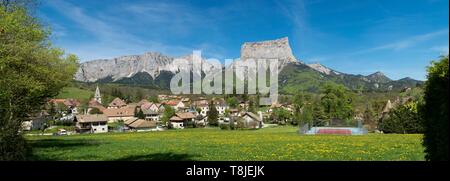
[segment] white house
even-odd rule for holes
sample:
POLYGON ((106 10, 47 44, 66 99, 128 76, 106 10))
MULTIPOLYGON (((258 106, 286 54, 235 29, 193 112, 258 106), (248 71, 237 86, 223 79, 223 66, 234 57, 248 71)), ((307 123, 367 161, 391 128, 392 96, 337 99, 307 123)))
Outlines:
POLYGON ((76 131, 80 133, 104 133, 108 132, 108 127, 107 125, 108 119, 105 115, 99 114, 95 114, 97 115, 78 115, 75 117, 76 127, 76 131))
POLYGON ((145 116, 145 120, 152 121, 156 121, 157 123, 160 119, 160 115, 158 111, 154 111, 150 109, 142 109, 143 112, 145 116))
POLYGON ((37 129, 41 129, 44 124, 49 120, 51 119, 51 116, 45 111, 41 111, 39 112, 34 114, 30 116, 28 120, 23 122, 22 125, 22 129, 28 131, 37 129))
POLYGON ((245 112, 241 117, 243 118, 244 122, 244 126, 250 128, 262 128, 263 125, 262 118, 261 112, 259 116, 255 114, 250 112, 245 112))
POLYGON ((176 116, 172 116, 174 117, 170 118, 170 124, 172 128, 179 129, 184 129, 185 125, 184 124, 184 120, 176 116))
POLYGON ((216 104, 216 107, 215 105, 217 112, 218 110, 219 115, 223 116, 225 112, 225 110, 229 108, 226 103, 222 102, 218 102, 220 103, 216 104))

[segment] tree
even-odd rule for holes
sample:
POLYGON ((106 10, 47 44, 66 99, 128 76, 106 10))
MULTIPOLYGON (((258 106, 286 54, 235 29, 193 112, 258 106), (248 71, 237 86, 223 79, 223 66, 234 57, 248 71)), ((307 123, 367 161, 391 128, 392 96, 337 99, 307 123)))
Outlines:
POLYGON ((155 96, 149 96, 148 99, 150 102, 155 103, 159 103, 159 101, 157 97, 155 96))
POLYGON ((138 107, 135 107, 134 110, 134 117, 138 117, 138 112, 139 114, 138 107))
POLYGON ((93 108, 91 108, 90 112, 89 110, 89 114, 103 114, 103 112, 99 109, 95 107, 93 108))
POLYGON ((208 120, 208 124, 211 126, 217 126, 219 125, 218 120, 218 114, 219 114, 217 110, 213 101, 211 101, 209 105, 209 111, 207 113, 208 120))
POLYGON ((2 4, 7 2, 3 0, 0 8, 0 82, 0 160, 20 160, 25 159, 27 148, 26 143, 21 134, 21 126, 23 121, 27 119, 27 113, 39 111, 46 102, 48 98, 56 96, 62 88, 70 83, 77 69, 77 57, 74 55, 67 55, 60 49, 52 47, 49 39, 50 31, 42 26, 37 19, 31 16, 28 10, 18 4, 2 4))
POLYGON ((278 124, 286 124, 287 121, 290 117, 290 112, 282 108, 274 108, 272 114, 272 118, 278 122, 278 124))
POLYGON ((376 126, 376 116, 374 112, 370 103, 367 103, 366 106, 366 108, 363 115, 363 123, 368 126, 369 126, 369 130, 374 130, 376 126))
POLYGON ((340 85, 327 84, 324 88, 323 93, 324 95, 321 100, 322 105, 324 106, 324 110, 326 114, 327 114, 329 118, 334 118, 338 119, 347 120, 353 117, 354 112, 353 109, 352 101, 352 97, 349 92, 348 92, 344 86, 340 85))
POLYGON ((294 113, 294 115, 293 116, 296 121, 295 124, 298 124, 303 125, 306 123, 310 123, 312 120, 313 119, 312 114, 312 107, 310 106, 306 106, 311 104, 311 96, 302 92, 300 92, 295 95, 293 99, 294 113), (307 109, 306 111, 304 110, 307 109))
POLYGON ((252 100, 250 100, 249 103, 248 110, 246 111, 250 112, 255 113, 258 112, 256 110, 256 106, 254 101, 252 100))
POLYGON ((421 107, 421 113, 424 120, 424 139, 423 143, 425 147, 426 159, 433 161, 448 161, 449 151, 449 133, 448 135, 449 124, 449 55, 441 57, 440 61, 433 61, 431 66, 428 69, 428 79, 426 83, 424 100, 425 102, 423 107, 421 107))
POLYGON ((302 125, 303 125, 307 123, 307 124, 312 125, 313 121, 313 107, 311 105, 307 105, 303 107, 302 113, 300 117, 299 122, 296 123, 302 125))
POLYGON ((161 121, 165 124, 163 125, 167 125, 169 122, 171 117, 175 115, 175 111, 174 108, 170 107, 172 106, 165 105, 164 108, 164 112, 162 118, 161 116, 161 121))
POLYGON ((136 101, 140 101, 140 100, 144 99, 145 96, 141 89, 137 89, 135 94, 136 96, 136 101))
POLYGON ((49 104, 50 106, 48 110, 49 115, 53 118, 51 119, 55 119, 57 117, 58 111, 56 107, 55 103, 51 102, 49 104))
POLYGON ((415 102, 404 105, 401 105, 393 110, 391 110, 386 118, 379 123, 379 129, 385 133, 393 133, 406 134, 419 133, 423 133, 423 128, 420 116, 419 116, 416 102, 415 102))
POLYGON ((227 107, 224 112, 224 116, 227 117, 231 116, 230 115, 230 111, 227 107))
POLYGON ((325 126, 328 119, 329 119, 324 111, 323 106, 318 103, 314 103, 316 104, 313 104, 313 125, 311 126, 325 126))
POLYGON ((139 120, 140 119, 145 119, 145 115, 142 110, 143 109, 140 109, 137 116, 139 120))
POLYGON ((232 108, 236 108, 238 106, 239 102, 236 97, 230 97, 226 99, 226 101, 229 107, 230 106, 232 108))

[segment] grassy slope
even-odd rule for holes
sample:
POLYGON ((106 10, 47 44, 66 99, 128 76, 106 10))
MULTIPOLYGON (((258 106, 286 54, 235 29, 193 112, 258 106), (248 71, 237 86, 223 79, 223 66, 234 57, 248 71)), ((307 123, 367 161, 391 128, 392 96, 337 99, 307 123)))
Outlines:
POLYGON ((89 100, 90 97, 93 96, 94 92, 86 89, 82 89, 75 87, 66 87, 61 90, 61 92, 55 97, 58 98, 72 98, 80 100, 89 100))
POLYGON ((27 137, 34 148, 34 154, 31 159, 38 160, 423 160, 423 149, 421 143, 422 135, 382 135, 348 136, 332 136, 328 135, 316 136, 301 136, 296 133, 296 128, 290 127, 283 127, 279 128, 270 128, 259 130, 233 131, 224 131, 216 129, 197 129, 175 130, 160 132, 102 134, 53 137, 49 136, 27 137))

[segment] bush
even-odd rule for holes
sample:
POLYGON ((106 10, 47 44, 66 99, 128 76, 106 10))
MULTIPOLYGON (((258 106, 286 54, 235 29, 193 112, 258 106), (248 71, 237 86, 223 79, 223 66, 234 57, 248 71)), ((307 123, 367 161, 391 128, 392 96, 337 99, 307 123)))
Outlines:
POLYGON ((219 126, 221 130, 230 130, 231 128, 229 124, 220 124, 219 126))
POLYGON ((12 134, 8 133, 8 131, 3 130, 0 134, 0 151, 1 155, 0 157, 0 161, 10 161, 25 160, 27 155, 30 151, 30 148, 27 146, 26 141, 20 134, 12 134))
POLYGON ((385 133, 411 134, 412 133, 423 133, 423 128, 421 118, 418 113, 417 108, 417 103, 411 103, 406 105, 402 105, 389 112, 388 117, 380 122, 379 129, 385 133))
POLYGON ((448 161, 449 151, 449 116, 448 118, 449 110, 449 78, 448 71, 449 61, 448 55, 441 58, 440 62, 433 62, 431 67, 428 68, 428 79, 426 83, 425 94, 424 98, 425 104, 421 110, 424 121, 424 127, 425 131, 424 136, 424 143, 426 156, 424 157, 428 160, 435 161, 448 161))

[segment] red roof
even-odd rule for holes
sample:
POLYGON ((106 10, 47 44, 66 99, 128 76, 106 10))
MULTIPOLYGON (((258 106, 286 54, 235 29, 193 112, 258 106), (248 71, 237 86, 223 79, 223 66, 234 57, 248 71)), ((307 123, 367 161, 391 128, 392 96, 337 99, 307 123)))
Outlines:
POLYGON ((174 106, 178 105, 179 101, 177 100, 169 100, 171 101, 167 101, 166 104, 170 106, 174 106))

